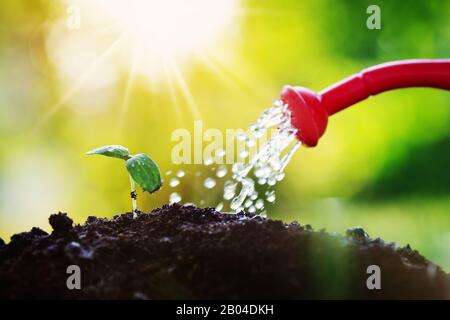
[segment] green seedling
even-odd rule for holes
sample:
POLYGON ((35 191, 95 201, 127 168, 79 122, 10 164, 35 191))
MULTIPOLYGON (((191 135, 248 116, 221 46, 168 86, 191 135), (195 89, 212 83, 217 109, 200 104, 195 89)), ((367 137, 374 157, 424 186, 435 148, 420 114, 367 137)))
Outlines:
POLYGON ((131 193, 133 216, 135 219, 140 214, 137 204, 136 182, 145 191, 152 193, 160 189, 162 183, 160 171, 157 165, 148 155, 144 154, 130 155, 128 149, 119 145, 111 145, 105 146, 90 151, 85 154, 90 155, 100 155, 125 160, 125 166, 129 174, 131 187, 131 193))

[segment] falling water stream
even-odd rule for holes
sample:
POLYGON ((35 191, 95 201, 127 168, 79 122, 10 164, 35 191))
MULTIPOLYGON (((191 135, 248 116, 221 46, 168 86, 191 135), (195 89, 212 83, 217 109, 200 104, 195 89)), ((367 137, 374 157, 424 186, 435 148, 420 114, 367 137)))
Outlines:
MULTIPOLYGON (((265 208, 267 203, 274 203, 276 199, 274 186, 285 177, 284 171, 292 156, 301 143, 296 138, 297 129, 292 127, 290 113, 287 105, 277 99, 272 106, 264 111, 255 123, 250 125, 246 133, 242 132, 236 136, 236 140, 240 142, 238 152, 238 161, 231 166, 232 177, 224 182, 222 200, 215 206, 219 212, 226 205, 235 213, 242 211, 264 215, 266 214, 265 208)), ((228 172, 227 165, 219 165, 213 168, 215 177, 208 176, 203 181, 204 188, 209 189, 215 188, 217 184, 217 179, 224 179, 228 172)), ((178 186, 181 178, 185 175, 185 171, 178 171, 176 175, 169 180, 170 187, 178 186)), ((182 201, 179 193, 173 192, 169 199, 171 203, 182 201)), ((212 162, 211 158, 206 160, 204 164, 210 166, 212 162)), ((226 154, 222 151, 222 156, 226 154)))
POLYGON ((287 105, 278 100, 274 102, 273 106, 262 113, 256 123, 250 125, 248 133, 240 135, 238 139, 244 140, 247 148, 251 148, 256 145, 260 146, 254 155, 250 157, 245 157, 248 151, 244 149, 239 152, 244 154, 241 158, 248 159, 247 161, 240 161, 234 164, 232 168, 232 180, 228 180, 225 184, 223 197, 225 201, 231 200, 230 207, 235 213, 244 210, 253 213, 260 213, 265 214, 265 202, 273 203, 275 200, 275 193, 273 189, 276 183, 282 180, 285 175, 284 170, 295 151, 300 146, 300 142, 296 138, 297 130, 291 126, 291 121, 290 112, 287 105), (259 194, 255 186, 257 184, 267 187, 263 195, 259 194), (266 141, 261 141, 261 137, 266 137, 270 135, 266 141))

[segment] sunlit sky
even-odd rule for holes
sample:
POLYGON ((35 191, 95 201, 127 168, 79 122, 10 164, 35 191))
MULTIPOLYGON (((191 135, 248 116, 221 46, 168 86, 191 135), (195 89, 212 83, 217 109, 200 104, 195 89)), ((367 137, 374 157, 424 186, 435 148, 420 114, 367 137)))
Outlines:
MULTIPOLYGON (((68 100, 74 98, 74 107, 80 111, 95 112, 94 105, 101 106, 116 98, 111 89, 125 72, 128 78, 127 89, 131 91, 135 77, 144 76, 154 91, 155 86, 169 91, 173 95, 173 86, 181 88, 182 94, 188 101, 189 110, 196 119, 201 117, 181 69, 194 59, 203 59, 206 65, 210 64, 206 51, 221 41, 224 35, 234 34, 238 28, 240 7, 238 0, 196 0, 192 1, 176 0, 161 1, 153 0, 81 0, 74 3, 67 0, 68 14, 53 26, 47 40, 47 49, 50 57, 67 88, 66 92, 49 113, 53 113, 68 100), (76 93, 83 90, 94 94, 99 103, 93 103, 77 97, 76 93), (67 32, 72 27, 74 32, 67 32)), ((126 113, 128 92, 125 92, 123 112, 126 113)))

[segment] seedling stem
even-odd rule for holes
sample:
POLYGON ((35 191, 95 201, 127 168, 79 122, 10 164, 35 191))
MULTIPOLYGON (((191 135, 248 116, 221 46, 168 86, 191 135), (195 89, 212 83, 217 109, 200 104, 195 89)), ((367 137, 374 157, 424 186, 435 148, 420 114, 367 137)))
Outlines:
POLYGON ((136 218, 139 214, 140 211, 139 210, 137 204, 137 198, 136 187, 135 182, 131 176, 132 175, 129 175, 130 181, 131 191, 130 196, 131 194, 132 206, 133 218, 136 218))

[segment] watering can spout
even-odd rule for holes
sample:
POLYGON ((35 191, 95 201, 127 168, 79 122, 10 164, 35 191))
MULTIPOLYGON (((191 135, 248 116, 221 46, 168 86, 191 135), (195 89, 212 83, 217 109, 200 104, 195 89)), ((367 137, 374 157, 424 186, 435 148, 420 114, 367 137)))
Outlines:
POLYGON ((348 78, 317 93, 307 88, 287 86, 283 87, 281 94, 281 100, 288 105, 291 112, 291 121, 293 126, 298 129, 297 138, 306 146, 315 146, 320 138, 324 133, 327 126, 328 117, 362 100, 385 91, 402 88, 417 87, 428 87, 446 90, 450 90, 450 59, 420 59, 396 61, 378 65, 364 70, 348 78))

